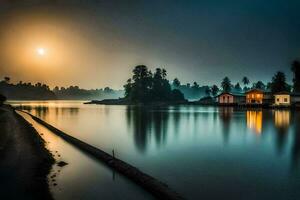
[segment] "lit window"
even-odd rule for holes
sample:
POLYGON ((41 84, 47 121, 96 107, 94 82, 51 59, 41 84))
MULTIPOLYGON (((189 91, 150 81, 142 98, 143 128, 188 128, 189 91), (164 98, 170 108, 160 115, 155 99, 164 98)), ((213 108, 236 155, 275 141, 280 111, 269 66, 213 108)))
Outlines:
POLYGON ((261 97, 260 96, 260 94, 257 94, 257 98, 261 97))
POLYGON ((252 94, 252 98, 254 98, 254 94, 252 94))

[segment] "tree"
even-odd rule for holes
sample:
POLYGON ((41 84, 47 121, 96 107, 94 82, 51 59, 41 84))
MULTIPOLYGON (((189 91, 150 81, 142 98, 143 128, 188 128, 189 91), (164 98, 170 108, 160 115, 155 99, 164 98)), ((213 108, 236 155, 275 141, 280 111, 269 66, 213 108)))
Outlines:
POLYGON ((241 92, 242 90, 242 89, 239 83, 235 83, 237 84, 234 86, 235 91, 237 92, 241 92))
POLYGON ((296 61, 293 61, 292 65, 292 69, 291 67, 293 74, 294 72, 293 85, 293 91, 298 93, 299 91, 300 93, 300 61, 294 60, 296 61))
POLYGON ((265 85, 262 81, 257 81, 259 82, 253 83, 253 87, 252 88, 263 90, 265 90, 266 86, 265 85))
POLYGON ((10 81, 10 77, 4 77, 4 82, 8 84, 10 81))
POLYGON ((279 71, 273 76, 271 84, 271 92, 273 93, 285 91, 288 91, 288 86, 286 82, 286 77, 284 73, 279 71))
POLYGON ((174 79, 172 84, 174 88, 179 88, 181 84, 178 78, 176 78, 174 79))
POLYGON ((223 92, 230 92, 232 87, 230 79, 227 77, 225 77, 222 81, 221 86, 223 90, 223 92))
POLYGON ((7 99, 4 95, 0 94, 0 106, 3 105, 3 104, 6 100, 7 99))
POLYGON ((219 90, 218 86, 217 85, 213 85, 211 88, 211 92, 213 96, 216 96, 218 94, 219 90))
POLYGON ((171 98, 172 96, 172 101, 184 101, 185 99, 183 94, 180 90, 176 89, 174 89, 173 91, 172 89, 171 98))
POLYGON ((210 96, 211 92, 211 90, 208 86, 205 90, 205 92, 206 96, 210 96))
POLYGON ((246 86, 251 82, 249 80, 245 75, 242 80, 242 81, 245 87, 246 86))
POLYGON ((184 100, 184 96, 178 89, 172 90, 168 79, 167 78, 167 71, 161 68, 157 68, 153 74, 145 65, 140 65, 135 67, 133 71, 133 75, 131 79, 128 79, 127 83, 124 85, 125 93, 125 99, 129 100, 130 102, 137 103, 160 102, 164 102, 184 100))

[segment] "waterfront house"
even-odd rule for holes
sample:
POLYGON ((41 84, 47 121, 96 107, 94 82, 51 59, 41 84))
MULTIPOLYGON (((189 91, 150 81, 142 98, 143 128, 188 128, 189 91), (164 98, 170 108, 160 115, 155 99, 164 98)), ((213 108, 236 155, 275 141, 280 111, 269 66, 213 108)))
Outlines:
POLYGON ((245 96, 243 94, 239 93, 223 92, 216 97, 217 98, 217 102, 222 105, 230 105, 244 103, 245 101, 245 96))
POLYGON ((264 96, 264 91, 257 89, 252 89, 246 92, 246 104, 263 104, 264 96))
POLYGON ((280 92, 275 94, 274 95, 274 105, 277 106, 289 106, 291 103, 290 98, 291 100, 289 92, 280 92))

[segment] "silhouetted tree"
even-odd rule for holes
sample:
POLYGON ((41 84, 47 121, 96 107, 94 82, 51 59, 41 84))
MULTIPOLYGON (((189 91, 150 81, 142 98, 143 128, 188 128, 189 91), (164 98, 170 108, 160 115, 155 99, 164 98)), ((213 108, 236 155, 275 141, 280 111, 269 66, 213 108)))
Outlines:
POLYGON ((241 92, 242 90, 242 89, 239 83, 236 83, 235 87, 234 85, 234 90, 237 92, 241 92))
POLYGON ((271 92, 273 93, 285 91, 288 91, 288 86, 286 82, 286 78, 284 73, 279 71, 273 76, 272 81, 270 86, 271 88, 271 92))
POLYGON ((242 80, 242 81, 245 87, 246 86, 251 82, 249 80, 245 75, 242 80))
POLYGON ((178 78, 176 78, 174 79, 172 84, 174 88, 179 88, 181 84, 178 78))
POLYGON ((211 92, 211 90, 208 86, 205 91, 206 96, 210 96, 211 92))
POLYGON ((0 106, 4 104, 3 103, 6 101, 6 97, 4 95, 0 94, 0 106))
POLYGON ((299 93, 300 91, 300 61, 295 60, 292 64, 292 68, 291 68, 294 74, 293 83, 293 91, 299 93))
POLYGON ((4 81, 8 84, 10 81, 10 77, 4 77, 4 81))
POLYGON ((230 79, 227 77, 225 77, 222 81, 221 86, 223 90, 223 92, 230 92, 232 87, 230 79))
POLYGON ((185 99, 183 94, 180 90, 176 89, 174 89, 173 91, 172 89, 171 97, 172 95, 172 100, 175 101, 181 101, 185 99))
POLYGON ((211 92, 213 96, 216 96, 218 94, 219 90, 218 86, 217 85, 213 85, 211 88, 211 92))
POLYGON ((257 81, 255 84, 254 82, 252 88, 255 89, 265 90, 266 86, 265 85, 262 81, 257 81))
POLYGON ((134 68, 133 73, 132 79, 129 79, 124 86, 125 92, 125 99, 135 103, 159 102, 176 101, 180 101, 184 100, 183 94, 178 90, 172 90, 169 82, 166 77, 167 77, 167 72, 165 69, 157 68, 152 76, 152 72, 144 65, 139 65, 134 68))

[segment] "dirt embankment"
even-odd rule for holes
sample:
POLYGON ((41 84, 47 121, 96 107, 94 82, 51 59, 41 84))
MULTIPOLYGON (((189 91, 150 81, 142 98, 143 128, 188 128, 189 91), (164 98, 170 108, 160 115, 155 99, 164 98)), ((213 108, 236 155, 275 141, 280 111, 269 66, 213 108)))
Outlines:
POLYGON ((0 185, 1 199, 53 199, 50 193, 47 180, 47 176, 51 169, 54 160, 50 153, 46 148, 43 140, 32 126, 24 119, 15 112, 10 106, 5 105, 0 107, 0 185))

